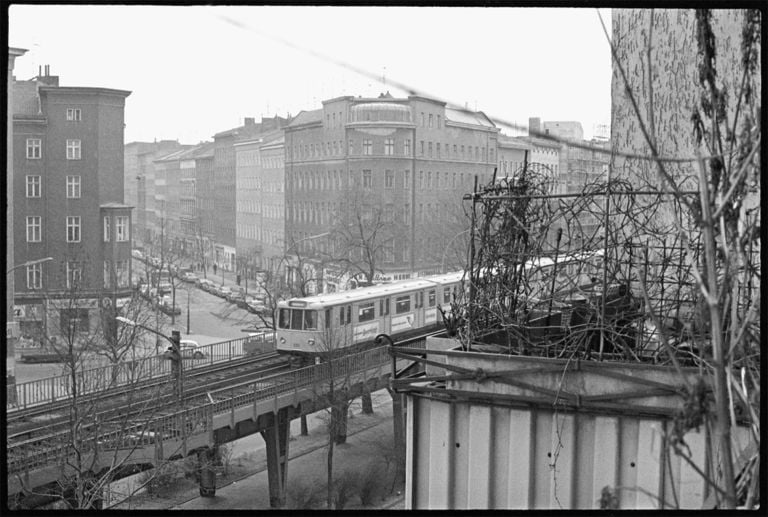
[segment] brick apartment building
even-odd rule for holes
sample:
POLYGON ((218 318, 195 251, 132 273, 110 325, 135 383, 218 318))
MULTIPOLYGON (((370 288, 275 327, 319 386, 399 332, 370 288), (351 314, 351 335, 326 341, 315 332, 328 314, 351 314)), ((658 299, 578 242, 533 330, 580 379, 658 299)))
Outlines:
POLYGON ((124 108, 128 91, 103 88, 59 86, 58 76, 51 76, 46 65, 45 74, 28 81, 13 81, 14 262, 18 264, 49 257, 53 259, 14 271, 15 303, 22 333, 55 335, 72 326, 85 333, 98 327, 101 308, 123 304, 130 296, 131 206, 124 204, 123 160, 124 108))

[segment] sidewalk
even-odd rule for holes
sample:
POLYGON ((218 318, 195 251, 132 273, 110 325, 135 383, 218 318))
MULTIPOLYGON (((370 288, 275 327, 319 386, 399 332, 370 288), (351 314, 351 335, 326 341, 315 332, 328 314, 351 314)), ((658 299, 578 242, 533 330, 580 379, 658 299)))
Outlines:
MULTIPOLYGON (((249 472, 241 476, 218 481, 216 496, 212 498, 200 498, 197 484, 167 497, 148 498, 130 508, 139 509, 269 509, 269 495, 264 441, 257 433, 234 442, 231 465, 247 464, 249 472)), ((368 415, 362 414, 358 399, 350 409, 347 443, 334 447, 334 472, 337 476, 346 471, 361 473, 372 464, 382 464, 382 445, 393 438, 391 398, 385 389, 373 394, 374 414, 368 415)), ((323 411, 308 416, 309 436, 300 436, 300 420, 291 421, 291 439, 289 443, 288 486, 289 495, 292 487, 324 486, 326 481, 327 437, 323 411)), ((403 509, 403 495, 392 494, 373 508, 403 509)), ((362 508, 356 498, 350 502, 349 508, 362 508)), ((324 501, 324 491, 320 496, 324 501)))

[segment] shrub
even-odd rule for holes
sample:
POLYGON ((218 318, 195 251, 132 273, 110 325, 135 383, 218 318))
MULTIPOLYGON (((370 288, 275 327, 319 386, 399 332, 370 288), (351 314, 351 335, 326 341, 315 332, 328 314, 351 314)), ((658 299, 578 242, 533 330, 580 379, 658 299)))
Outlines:
POLYGON ((334 501, 335 509, 342 510, 354 495, 358 487, 358 481, 359 473, 352 471, 345 471, 334 481, 334 501))
POLYGON ((320 502, 322 498, 322 493, 324 489, 316 482, 309 482, 301 480, 292 480, 289 484, 286 495, 287 497, 287 507, 293 509, 311 509, 317 506, 320 502))
POLYGON ((371 461, 364 469, 359 476, 359 484, 358 489, 362 506, 369 506, 373 504, 376 498, 382 491, 382 482, 386 480, 386 475, 381 466, 371 461))
POLYGON ((172 463, 163 463, 158 467, 142 472, 139 478, 140 485, 144 486, 148 494, 153 495, 158 495, 164 489, 172 485, 175 481, 178 473, 178 469, 176 465, 172 463))

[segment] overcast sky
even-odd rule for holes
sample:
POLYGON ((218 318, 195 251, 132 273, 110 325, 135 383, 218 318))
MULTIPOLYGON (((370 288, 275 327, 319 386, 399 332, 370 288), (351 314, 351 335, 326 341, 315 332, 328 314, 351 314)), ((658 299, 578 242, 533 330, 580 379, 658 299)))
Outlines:
MULTIPOLYGON (((544 120, 579 120, 589 138, 595 125, 610 123, 610 51, 595 8, 313 7, 105 6, 13 5, 9 11, 9 46, 25 48, 29 52, 16 60, 14 75, 24 81, 37 75, 38 66, 48 64, 63 86, 107 87, 132 91, 125 104, 125 142, 177 139, 183 143, 197 143, 243 123, 243 118, 292 114, 321 107, 322 100, 344 95, 376 96, 387 89, 398 98, 408 94, 392 83, 403 83, 418 92, 484 112, 490 116, 527 125, 528 117, 537 116, 544 120), (371 73, 371 78, 312 54, 313 52, 371 73)), ((599 10, 610 32, 610 9, 599 10)), ((502 127, 506 134, 517 133, 502 127)))

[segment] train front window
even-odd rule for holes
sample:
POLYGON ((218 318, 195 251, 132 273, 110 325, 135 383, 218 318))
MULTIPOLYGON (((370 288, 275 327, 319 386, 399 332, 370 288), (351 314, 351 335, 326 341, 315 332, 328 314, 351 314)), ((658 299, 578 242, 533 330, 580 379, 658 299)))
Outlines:
POLYGON ((410 310, 410 296, 403 296, 395 298, 395 314, 399 314, 407 312, 410 310))
POLYGON ((445 289, 444 287, 443 303, 450 303, 451 288, 450 287, 446 287, 445 289))
POLYGON ((304 330, 317 330, 317 315, 316 311, 310 310, 304 310, 304 330))
POLYGON ((292 309, 291 326, 291 330, 302 330, 302 321, 303 311, 299 309, 292 309))
POLYGON ((358 313, 358 322, 362 322, 369 321, 373 320, 375 316, 374 302, 368 302, 359 304, 358 313))
POLYGON ((291 309, 281 308, 279 311, 279 318, 278 327, 281 329, 286 329, 290 328, 290 313, 291 309))

